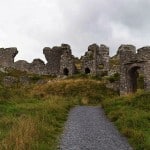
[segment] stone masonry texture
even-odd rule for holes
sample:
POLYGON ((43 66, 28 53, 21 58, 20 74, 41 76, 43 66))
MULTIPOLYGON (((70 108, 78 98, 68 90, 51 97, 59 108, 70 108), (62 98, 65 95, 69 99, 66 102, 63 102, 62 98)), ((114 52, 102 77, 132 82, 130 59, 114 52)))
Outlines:
POLYGON ((66 44, 61 44, 61 46, 54 46, 53 48, 47 47, 43 48, 43 53, 47 61, 46 64, 40 59, 34 59, 32 63, 30 63, 24 60, 19 60, 14 63, 14 59, 18 52, 17 48, 11 47, 13 48, 0 48, 0 67, 10 67, 30 73, 42 75, 63 76, 69 76, 79 72, 83 74, 87 74, 101 76, 114 75, 112 74, 119 73, 120 75, 119 90, 121 95, 133 92, 136 90, 137 83, 136 78, 137 80, 138 75, 142 75, 144 78, 144 90, 150 90, 150 47, 146 46, 136 50, 136 47, 133 45, 121 45, 118 49, 117 54, 110 59, 109 53, 109 49, 106 45, 102 44, 100 46, 94 43, 88 46, 88 50, 80 59, 81 65, 81 69, 77 71, 77 67, 75 63, 75 58, 72 54, 70 45, 66 44), (110 66, 110 61, 113 61, 116 60, 120 63, 110 66))

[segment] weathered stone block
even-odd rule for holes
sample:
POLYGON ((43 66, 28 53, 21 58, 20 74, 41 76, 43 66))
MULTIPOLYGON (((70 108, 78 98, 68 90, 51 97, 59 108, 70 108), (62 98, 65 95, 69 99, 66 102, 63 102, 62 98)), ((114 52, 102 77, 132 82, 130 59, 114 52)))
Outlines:
POLYGON ((43 75, 47 74, 46 66, 44 62, 40 59, 34 59, 32 63, 30 65, 30 72, 36 74, 43 75))
POLYGON ((47 47, 43 49, 43 54, 44 54, 47 61, 46 67, 47 69, 48 74, 54 75, 58 75, 60 70, 60 62, 61 56, 63 52, 62 48, 60 47, 53 47, 52 49, 47 47))
POLYGON ((18 60, 20 61, 17 61, 14 63, 14 67, 18 70, 29 72, 30 72, 30 63, 26 62, 28 61, 22 60, 18 60))
POLYGON ((109 69, 109 49, 108 47, 104 45, 100 45, 100 48, 97 44, 93 44, 88 47, 88 51, 85 54, 81 59, 82 63, 82 73, 90 73, 94 75, 99 75, 103 73, 103 72, 107 72, 109 69))
POLYGON ((5 48, 0 48, 0 65, 6 67, 13 67, 14 63, 14 58, 17 54, 18 53, 17 48, 11 47, 13 48, 9 48, 3 49, 5 48))
POLYGON ((11 87, 17 84, 18 83, 18 79, 16 77, 10 76, 5 76, 2 82, 3 86, 7 87, 11 87))
POLYGON ((140 49, 139 49, 137 53, 136 52, 135 46, 129 45, 124 45, 120 46, 118 51, 119 51, 121 65, 120 63, 120 94, 122 95, 134 92, 136 92, 137 88, 137 80, 140 72, 141 73, 142 73, 144 77, 144 88, 150 90, 150 62, 149 64, 150 58, 150 47, 144 47, 140 49))

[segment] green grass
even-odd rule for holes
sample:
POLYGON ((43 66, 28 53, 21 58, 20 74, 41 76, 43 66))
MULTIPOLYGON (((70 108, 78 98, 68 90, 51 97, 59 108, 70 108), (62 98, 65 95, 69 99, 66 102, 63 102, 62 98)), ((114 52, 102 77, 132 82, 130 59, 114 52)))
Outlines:
POLYGON ((108 116, 115 124, 122 133, 126 136, 133 147, 137 150, 149 150, 150 148, 150 110, 149 112, 150 106, 150 92, 140 92, 133 95, 132 95, 110 99, 104 100, 102 103, 103 108, 104 106, 105 111, 108 116))
POLYGON ((41 84, 33 84, 24 87, 22 86, 7 88, 0 86, 1 89, 0 92, 0 149, 5 150, 9 150, 13 149, 18 150, 32 150, 36 149, 41 150, 53 150, 57 149, 60 134, 61 134, 64 126, 64 122, 66 121, 69 110, 76 105, 86 105, 99 103, 103 99, 115 95, 112 90, 107 89, 101 81, 90 79, 68 79, 64 80, 52 79, 47 83, 41 84))
MULTIPOLYGON (((76 105, 101 105, 104 107, 105 111, 108 116, 115 124, 118 128, 129 140, 129 141, 135 150, 149 150, 150 146, 150 114, 149 110, 150 106, 150 92, 139 92, 134 95, 130 95, 122 97, 120 97, 113 91, 105 87, 105 82, 102 78, 79 74, 69 78, 65 79, 59 79, 52 77, 47 76, 43 76, 27 75, 31 80, 30 85, 23 86, 19 84, 16 86, 8 88, 4 87, 0 84, 0 149, 5 150, 27 150, 25 149, 32 150, 56 150, 58 146, 60 136, 63 130, 64 124, 67 118, 68 113, 70 109, 76 105), (35 84, 39 80, 44 80, 44 84, 35 84)), ((18 78, 25 74, 14 71, 7 74, 18 78)), ((0 74, 0 80, 6 75, 4 74, 0 74)))
POLYGON ((106 88, 105 84, 101 81, 90 79, 86 79, 74 79, 58 80, 50 81, 48 84, 38 85, 33 89, 32 94, 37 98, 43 98, 48 96, 49 95, 57 95, 65 97, 76 97, 80 99, 85 98, 87 99, 89 104, 94 104, 99 103, 103 100, 109 97, 113 97, 116 95, 117 95, 114 91, 106 88))
POLYGON ((73 105, 74 107, 77 103, 78 105, 78 100, 76 99, 67 98, 55 96, 50 96, 50 97, 44 100, 28 99, 24 99, 23 102, 20 98, 20 101, 16 100, 11 101, 4 103, 4 102, 0 104, 0 111, 1 109, 0 118, 0 149, 6 149, 10 150, 13 149, 18 150, 22 149, 22 150, 26 149, 30 150, 31 149, 51 150, 55 150, 57 146, 58 142, 58 136, 62 131, 63 125, 66 120, 68 112, 73 105))

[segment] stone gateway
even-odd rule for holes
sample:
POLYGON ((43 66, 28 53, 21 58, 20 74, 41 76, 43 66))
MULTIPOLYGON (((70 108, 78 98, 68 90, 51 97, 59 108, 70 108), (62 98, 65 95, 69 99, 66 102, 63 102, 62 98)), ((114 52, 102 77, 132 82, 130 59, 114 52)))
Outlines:
POLYGON ((118 50, 120 57, 120 94, 125 94, 135 92, 137 89, 137 79, 139 76, 143 76, 144 80, 144 89, 146 90, 150 90, 150 47, 144 47, 137 50, 137 54, 135 46, 131 45, 121 45, 118 50))

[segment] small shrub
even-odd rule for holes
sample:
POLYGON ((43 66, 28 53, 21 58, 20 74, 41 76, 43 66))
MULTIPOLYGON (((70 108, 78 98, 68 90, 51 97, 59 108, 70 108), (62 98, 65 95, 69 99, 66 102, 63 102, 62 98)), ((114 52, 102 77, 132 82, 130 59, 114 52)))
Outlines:
POLYGON ((137 79, 137 88, 140 89, 144 89, 144 76, 143 75, 139 75, 139 77, 137 79))
POLYGON ((104 65, 103 64, 99 64, 98 68, 100 69, 104 69, 104 65))
POLYGON ((36 82, 41 79, 43 78, 39 75, 34 75, 30 77, 30 78, 32 82, 36 82))
POLYGON ((119 73, 115 73, 114 75, 108 77, 108 80, 112 83, 116 81, 119 81, 120 77, 120 74, 119 73))

